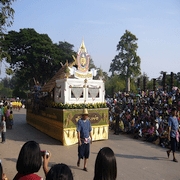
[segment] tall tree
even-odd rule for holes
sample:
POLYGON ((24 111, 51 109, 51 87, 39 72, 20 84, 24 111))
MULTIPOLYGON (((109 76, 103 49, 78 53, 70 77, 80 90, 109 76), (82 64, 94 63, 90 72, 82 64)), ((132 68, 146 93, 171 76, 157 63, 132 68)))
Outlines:
POLYGON ((72 59, 72 55, 74 52, 72 49, 74 46, 66 42, 59 42, 59 44, 53 44, 50 38, 45 34, 41 34, 37 33, 34 29, 20 29, 20 32, 11 31, 5 36, 5 40, 3 46, 4 49, 10 54, 11 58, 8 62, 13 70, 17 79, 17 83, 16 85, 22 88, 26 89, 30 86, 32 86, 34 82, 33 80, 39 81, 40 84, 43 84, 49 80, 61 67, 60 62, 64 63, 68 60, 72 59))
POLYGON ((126 80, 126 91, 130 91, 130 78, 132 77, 136 77, 141 74, 140 69, 140 65, 141 61, 139 56, 137 54, 137 50, 138 46, 136 42, 138 40, 135 35, 134 35, 130 32, 126 30, 124 34, 120 39, 119 44, 118 42, 117 49, 118 53, 111 62, 109 71, 112 72, 112 76, 115 73, 120 75, 124 77, 126 80))
POLYGON ((12 7, 11 8, 12 4, 15 0, 1 0, 0 3, 0 60, 1 62, 3 58, 10 58, 10 57, 7 53, 2 50, 2 42, 4 39, 4 33, 6 33, 6 29, 12 25, 14 17, 14 11, 12 7))
POLYGON ((73 55, 77 54, 73 51, 74 45, 71 44, 65 41, 66 42, 59 41, 59 43, 54 45, 57 45, 59 53, 57 54, 61 55, 62 63, 63 63, 67 60, 68 62, 72 62, 73 60, 72 55, 73 55))

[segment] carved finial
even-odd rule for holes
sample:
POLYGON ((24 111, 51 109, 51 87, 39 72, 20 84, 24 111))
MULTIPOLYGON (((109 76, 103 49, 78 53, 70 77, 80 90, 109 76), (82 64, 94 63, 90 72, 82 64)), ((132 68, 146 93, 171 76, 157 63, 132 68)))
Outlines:
POLYGON ((64 63, 60 62, 61 66, 63 66, 63 64, 64 63))

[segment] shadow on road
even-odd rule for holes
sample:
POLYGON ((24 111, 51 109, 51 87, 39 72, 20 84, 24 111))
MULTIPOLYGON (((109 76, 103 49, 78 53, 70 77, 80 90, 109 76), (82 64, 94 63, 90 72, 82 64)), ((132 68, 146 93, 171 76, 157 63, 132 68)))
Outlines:
POLYGON ((63 144, 59 141, 45 134, 28 124, 27 125, 26 118, 26 114, 24 114, 20 112, 15 112, 14 115, 14 123, 13 128, 12 130, 8 129, 7 130, 7 138, 11 140, 17 141, 21 141, 25 142, 30 140, 34 140, 41 144, 56 145, 61 145, 63 144))
POLYGON ((116 157, 118 158, 118 157, 122 158, 135 159, 141 159, 145 160, 143 159, 150 160, 164 160, 162 159, 167 160, 167 158, 163 157, 158 157, 154 156, 150 157, 144 156, 130 155, 126 154, 115 154, 116 157))

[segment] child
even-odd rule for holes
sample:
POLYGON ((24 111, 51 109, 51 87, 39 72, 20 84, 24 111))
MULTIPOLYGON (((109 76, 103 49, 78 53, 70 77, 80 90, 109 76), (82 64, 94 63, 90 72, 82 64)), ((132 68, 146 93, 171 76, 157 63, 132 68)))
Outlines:
POLYGON ((12 129, 13 123, 13 111, 11 109, 9 118, 10 122, 10 129, 12 129))
POLYGON ((10 107, 8 105, 7 108, 5 115, 6 116, 5 119, 7 128, 10 128, 10 118, 9 120, 10 114, 10 107))
POLYGON ((6 142, 5 141, 5 139, 6 127, 5 116, 4 115, 1 123, 1 131, 2 143, 6 142))

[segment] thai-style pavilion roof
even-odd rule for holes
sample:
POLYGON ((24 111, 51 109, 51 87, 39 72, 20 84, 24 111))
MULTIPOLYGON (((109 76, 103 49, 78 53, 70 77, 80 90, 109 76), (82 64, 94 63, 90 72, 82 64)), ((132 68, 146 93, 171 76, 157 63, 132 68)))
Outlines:
POLYGON ((68 63, 64 64, 54 76, 41 88, 42 93, 43 92, 51 92, 55 86, 56 84, 56 80, 61 79, 63 79, 65 76, 65 69, 67 68, 68 64, 66 64, 68 63))

